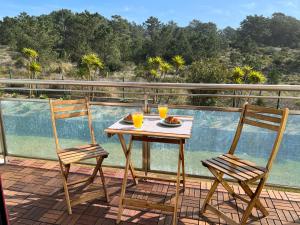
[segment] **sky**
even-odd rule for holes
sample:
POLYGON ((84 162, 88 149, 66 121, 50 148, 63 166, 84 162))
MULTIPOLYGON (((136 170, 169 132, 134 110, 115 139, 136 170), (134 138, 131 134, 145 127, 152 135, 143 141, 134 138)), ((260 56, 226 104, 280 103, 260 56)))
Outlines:
POLYGON ((237 28, 242 20, 248 15, 259 15, 270 16, 275 12, 282 12, 286 14, 300 19, 300 0, 0 0, 0 19, 6 16, 16 16, 21 12, 26 12, 31 15, 37 15, 46 14, 54 10, 63 9, 69 9, 75 12, 80 12, 86 10, 93 12, 97 12, 109 19, 112 15, 120 15, 128 20, 141 24, 150 16, 158 17, 161 22, 175 21, 179 26, 185 26, 194 19, 204 22, 213 22, 217 24, 219 28, 223 28, 229 26, 237 28))

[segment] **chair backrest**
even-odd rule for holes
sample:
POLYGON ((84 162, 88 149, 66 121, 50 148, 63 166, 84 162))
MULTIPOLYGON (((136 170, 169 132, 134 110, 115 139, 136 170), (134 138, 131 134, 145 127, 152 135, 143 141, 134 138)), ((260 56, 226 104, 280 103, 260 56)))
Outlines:
POLYGON ((232 144, 228 153, 230 154, 234 154, 236 148, 241 135, 244 124, 250 125, 264 129, 270 130, 276 133, 276 137, 270 155, 266 168, 268 171, 271 169, 273 161, 276 158, 286 125, 289 111, 287 108, 283 109, 266 108, 266 107, 257 106, 246 103, 243 108, 241 114, 239 122, 232 144))
POLYGON ((89 127, 91 140, 92 144, 96 144, 93 127, 92 124, 92 118, 90 110, 89 103, 88 99, 70 100, 54 100, 50 99, 49 101, 50 107, 52 124, 54 137, 55 138, 56 148, 57 151, 61 150, 61 148, 59 144, 58 133, 57 134, 56 120, 63 119, 86 116, 88 119, 88 125, 89 127))

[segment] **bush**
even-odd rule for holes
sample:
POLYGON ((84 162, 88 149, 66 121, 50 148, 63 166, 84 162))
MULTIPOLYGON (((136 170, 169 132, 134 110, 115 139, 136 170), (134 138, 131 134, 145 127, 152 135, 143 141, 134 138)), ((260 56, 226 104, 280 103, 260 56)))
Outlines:
MULTIPOLYGON (((212 58, 194 62, 188 69, 185 74, 186 80, 186 82, 193 83, 226 83, 228 79, 229 73, 227 66, 218 59, 216 59, 212 58)), ((197 105, 215 105, 215 99, 210 97, 205 97, 193 96, 191 100, 192 104, 197 105)), ((217 92, 215 91, 209 91, 195 90, 190 91, 194 94, 213 94, 217 92)))

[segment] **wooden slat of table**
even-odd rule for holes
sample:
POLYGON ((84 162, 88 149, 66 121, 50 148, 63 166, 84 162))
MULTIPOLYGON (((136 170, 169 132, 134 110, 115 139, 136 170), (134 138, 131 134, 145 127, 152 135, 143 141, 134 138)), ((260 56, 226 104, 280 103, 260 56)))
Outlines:
POLYGON ((182 125, 179 127, 166 127, 159 124, 160 119, 158 116, 148 115, 144 117, 144 122, 143 126, 141 130, 135 129, 133 125, 127 124, 122 122, 122 119, 121 119, 115 123, 105 130, 108 134, 126 134, 139 135, 150 136, 165 137, 174 138, 187 139, 191 137, 191 133, 193 120, 193 117, 189 116, 175 116, 182 120, 182 125))

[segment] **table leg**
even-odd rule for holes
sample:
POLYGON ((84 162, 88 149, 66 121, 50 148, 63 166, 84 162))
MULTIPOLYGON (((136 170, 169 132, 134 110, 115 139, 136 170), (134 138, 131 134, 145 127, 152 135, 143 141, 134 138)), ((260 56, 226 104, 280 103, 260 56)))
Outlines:
MULTIPOLYGON (((131 148, 130 146, 127 148, 125 139, 123 135, 124 134, 118 134, 119 139, 124 153, 126 160, 127 158, 127 156, 129 148, 131 148)), ((135 171, 133 166, 131 162, 130 161, 129 168, 129 169, 131 173, 132 177, 134 181, 134 184, 137 185, 138 183, 138 181, 135 175, 135 171)), ((132 138, 131 136, 130 142, 132 142, 132 138)))
POLYGON ((149 162, 150 156, 150 146, 149 142, 144 142, 146 141, 142 142, 143 158, 143 168, 145 177, 147 177, 149 168, 150 168, 149 164, 151 163, 149 162))
POLYGON ((185 168, 184 153, 184 145, 182 142, 182 147, 180 152, 182 165, 182 172, 183 186, 183 191, 185 191, 185 168))
POLYGON ((179 150, 178 163, 177 175, 176 186, 175 201, 173 217, 173 223, 171 224, 175 225, 177 224, 178 216, 177 218, 177 213, 179 201, 179 192, 180 186, 181 168, 182 162, 181 162, 183 154, 184 145, 182 140, 180 140, 179 150))
MULTIPOLYGON (((126 189, 127 185, 128 171, 130 169, 131 161, 131 153, 132 145, 133 141, 131 136, 128 148, 125 155, 126 157, 126 162, 124 174, 121 191, 120 197, 119 208, 117 219, 117 224, 119 224, 121 220, 121 218, 123 211, 123 201, 125 197, 126 189)), ((122 140, 124 141, 124 137, 122 140)))

